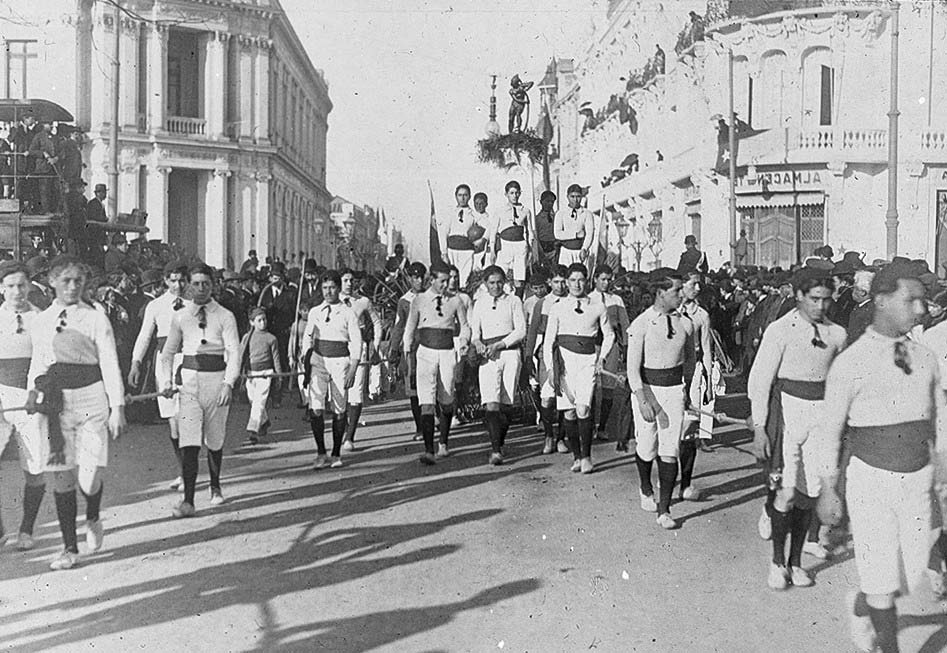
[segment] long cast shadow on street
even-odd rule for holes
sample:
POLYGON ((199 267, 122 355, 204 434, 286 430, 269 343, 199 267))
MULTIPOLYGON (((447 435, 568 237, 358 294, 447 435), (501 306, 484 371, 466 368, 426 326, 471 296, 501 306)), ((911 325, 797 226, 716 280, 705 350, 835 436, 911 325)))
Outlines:
MULTIPOLYGON (((15 644, 18 651, 40 651, 55 646, 67 646, 80 641, 209 613, 237 605, 255 605, 266 615, 268 602, 275 598, 313 589, 321 589, 398 567, 428 561, 455 553, 462 547, 456 544, 440 544, 393 556, 371 557, 389 549, 423 537, 435 535, 454 525, 491 518, 502 511, 494 509, 465 513, 441 520, 382 526, 344 528, 313 535, 317 524, 309 523, 286 551, 259 558, 216 565, 196 571, 146 581, 103 592, 95 597, 101 608, 46 627, 41 638, 29 639, 36 631, 8 632, 2 641, 10 645, 20 637, 28 640, 15 644)), ((310 624, 304 630, 311 632, 329 628, 329 636, 340 639, 340 647, 332 650, 366 650, 445 624, 455 613, 534 590, 540 582, 532 579, 493 588, 468 600, 444 606, 393 611, 392 618, 403 612, 401 623, 370 615, 310 624)), ((285 642, 286 638, 299 636, 296 628, 282 632, 272 619, 265 625, 260 650, 292 649, 300 645, 299 641, 285 642)), ((9 625, 34 613, 52 613, 87 608, 87 597, 62 602, 2 618, 9 625)), ((259 531, 279 526, 282 515, 270 515, 254 520, 259 531)))

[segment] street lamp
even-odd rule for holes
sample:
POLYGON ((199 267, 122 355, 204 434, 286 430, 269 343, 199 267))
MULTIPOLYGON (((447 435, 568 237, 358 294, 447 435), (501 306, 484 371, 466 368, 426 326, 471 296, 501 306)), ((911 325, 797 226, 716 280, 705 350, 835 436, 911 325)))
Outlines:
POLYGON ((626 237, 630 223, 625 217, 622 211, 618 211, 614 219, 613 223, 616 229, 618 236, 618 243, 619 265, 623 267, 624 265, 624 257, 623 253, 624 247, 624 241, 626 237))

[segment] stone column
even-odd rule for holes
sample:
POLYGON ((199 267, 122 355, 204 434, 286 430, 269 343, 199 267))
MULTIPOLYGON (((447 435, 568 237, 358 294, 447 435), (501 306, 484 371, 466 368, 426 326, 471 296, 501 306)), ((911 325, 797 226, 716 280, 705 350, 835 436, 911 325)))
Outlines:
POLYGON ((204 260, 209 264, 219 268, 226 266, 227 253, 226 249, 228 224, 227 203, 227 179, 232 175, 229 170, 215 169, 208 174, 205 204, 206 208, 204 221, 199 228, 204 234, 204 260))
POLYGON ((139 42, 141 26, 139 22, 129 19, 123 19, 121 28, 120 41, 121 78, 120 85, 120 125, 125 131, 137 132, 139 111, 145 111, 138 108, 138 83, 139 67, 138 62, 139 42))
POLYGON ((231 113, 238 116, 234 136, 242 142, 252 142, 253 118, 253 108, 254 98, 253 94, 254 82, 253 65, 255 44, 251 38, 241 35, 234 43, 234 47, 238 48, 237 55, 237 68, 235 78, 231 82, 236 88, 237 107, 231 113))
POLYGON ((255 201, 254 238, 251 242, 258 253, 261 260, 269 254, 272 244, 271 235, 271 219, 269 199, 270 195, 270 182, 272 178, 268 171, 257 171, 254 191, 255 201))
POLYGON ((213 140, 225 139, 227 84, 227 48, 230 34, 223 32, 210 32, 207 38, 204 77, 204 116, 206 123, 206 131, 207 137, 213 140))
POLYGON ((165 134, 165 129, 167 82, 167 47, 168 35, 166 26, 155 23, 148 36, 148 60, 147 64, 148 76, 148 127, 150 134, 165 134))
POLYGON ((146 185, 146 204, 143 208, 148 214, 146 223, 150 230, 148 235, 149 239, 167 240, 169 236, 168 211, 167 203, 168 197, 168 175, 171 169, 167 166, 151 165, 148 169, 146 185))
POLYGON ((135 149, 125 148, 120 151, 119 162, 119 185, 117 199, 118 213, 130 213, 133 209, 138 208, 139 190, 139 163, 135 149))
POLYGON ((270 115, 269 111, 270 99, 269 78, 270 68, 270 52, 272 45, 272 41, 268 39, 259 39, 257 43, 253 65, 255 77, 255 87, 253 97, 254 102, 252 135, 257 144, 269 144, 270 124, 270 115))

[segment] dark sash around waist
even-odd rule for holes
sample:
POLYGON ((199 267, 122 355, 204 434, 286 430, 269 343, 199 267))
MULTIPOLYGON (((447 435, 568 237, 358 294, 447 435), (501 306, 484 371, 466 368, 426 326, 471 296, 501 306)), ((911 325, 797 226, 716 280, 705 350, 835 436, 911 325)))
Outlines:
POLYGON ((313 348, 314 352, 325 358, 332 358, 349 357, 350 353, 348 343, 343 341, 322 340, 316 339, 313 342, 313 348))
POLYGON ((449 249, 471 251, 475 249, 474 245, 470 238, 465 235, 449 235, 447 238, 447 245, 449 249))
POLYGON ((226 370, 226 364, 223 355, 217 354, 197 354, 195 355, 185 355, 183 358, 182 368, 191 370, 207 372, 220 372, 226 370))
POLYGON ((765 430, 771 445, 771 455, 765 466, 769 476, 781 473, 783 465, 783 441, 784 423, 782 407, 782 395, 784 394, 808 401, 824 400, 825 381, 807 381, 777 378, 771 388, 765 430))
POLYGON ((29 357, 0 360, 0 385, 22 389, 27 389, 27 378, 31 360, 29 357))
MULTIPOLYGON (((483 343, 488 346, 504 340, 509 334, 506 334, 502 336, 497 336, 483 339, 483 343)), ((504 347, 504 350, 514 350, 520 348, 520 343, 510 346, 504 347)))
POLYGON ((825 381, 807 381, 784 379, 777 379, 776 383, 782 393, 801 399, 811 401, 820 401, 824 399, 825 391, 825 381))
POLYGON ((596 336, 587 336, 568 334, 558 334, 556 337, 556 344, 560 347, 573 353, 586 355, 595 353, 596 343, 596 336))
POLYGON ((653 386, 670 387, 682 385, 684 376, 683 365, 670 368, 652 368, 642 367, 640 371, 642 380, 645 384, 653 386))
POLYGON ((50 369, 48 373, 49 378, 55 376, 55 383, 59 389, 76 389, 86 387, 102 380, 101 370, 98 364, 55 363, 50 369))
POLYGON ((845 437, 848 448, 852 455, 873 467, 899 473, 909 473, 918 471, 930 462, 929 442, 935 439, 935 430, 932 420, 920 420, 898 424, 860 427, 848 426, 845 437))
POLYGON ((449 328, 441 328, 423 327, 418 330, 418 341, 419 345, 436 350, 450 350, 454 348, 454 330, 449 328))
POLYGON ((584 237, 580 238, 566 239, 560 241, 563 247, 570 250, 580 250, 584 242, 584 237))
POLYGON ((65 447, 65 441, 61 426, 60 415, 64 406, 63 390, 85 388, 102 380, 99 364, 82 364, 57 362, 49 366, 46 374, 37 376, 35 383, 36 389, 43 394, 43 401, 38 411, 48 416, 47 435, 50 447, 50 462, 61 457, 65 447))
POLYGON ((506 228, 499 232, 499 237, 503 240, 512 242, 523 241, 525 240, 524 231, 524 227, 521 225, 513 225, 506 228))

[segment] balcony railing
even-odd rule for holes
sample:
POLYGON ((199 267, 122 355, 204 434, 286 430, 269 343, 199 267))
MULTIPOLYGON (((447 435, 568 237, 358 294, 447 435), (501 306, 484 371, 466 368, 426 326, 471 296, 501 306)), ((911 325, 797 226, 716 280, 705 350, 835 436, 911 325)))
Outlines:
POLYGON ((920 134, 921 143, 920 144, 922 152, 932 153, 936 152, 940 153, 947 152, 947 131, 943 130, 923 130, 920 134))
POLYGON ((831 127, 821 127, 816 129, 800 132, 798 149, 808 151, 827 151, 837 149, 845 151, 879 151, 887 149, 887 130, 858 130, 842 129, 836 130, 831 127))
POLYGON ((206 120, 199 118, 172 116, 166 117, 166 129, 169 133, 190 136, 204 136, 206 133, 206 120))

